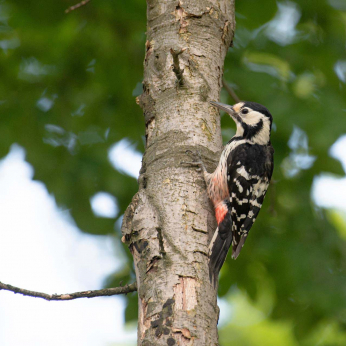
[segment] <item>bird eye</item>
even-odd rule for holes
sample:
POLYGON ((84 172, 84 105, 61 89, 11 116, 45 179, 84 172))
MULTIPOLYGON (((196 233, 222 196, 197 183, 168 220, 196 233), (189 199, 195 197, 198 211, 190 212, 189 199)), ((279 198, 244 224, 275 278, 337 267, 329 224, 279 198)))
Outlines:
POLYGON ((244 109, 243 108, 241 112, 243 113, 241 114, 246 114, 250 111, 246 108, 245 108, 244 109))

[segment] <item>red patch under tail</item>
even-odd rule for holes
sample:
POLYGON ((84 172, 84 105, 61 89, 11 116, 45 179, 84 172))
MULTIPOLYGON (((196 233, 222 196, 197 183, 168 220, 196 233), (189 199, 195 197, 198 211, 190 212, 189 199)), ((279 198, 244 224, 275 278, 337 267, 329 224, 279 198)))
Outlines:
POLYGON ((222 202, 215 207, 215 214, 218 225, 224 220, 226 213, 227 215, 228 210, 227 206, 222 202))

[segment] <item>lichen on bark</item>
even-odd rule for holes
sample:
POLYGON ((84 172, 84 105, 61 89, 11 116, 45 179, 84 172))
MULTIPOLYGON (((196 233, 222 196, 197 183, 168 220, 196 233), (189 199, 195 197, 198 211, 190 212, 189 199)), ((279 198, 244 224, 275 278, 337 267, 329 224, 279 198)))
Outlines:
POLYGON ((217 330, 218 310, 215 290, 209 281, 207 247, 216 226, 213 209, 207 196, 202 175, 192 167, 181 166, 181 162, 186 158, 185 150, 199 151, 210 170, 215 168, 222 146, 219 115, 206 101, 218 99, 222 81, 224 59, 233 38, 235 24, 234 15, 234 0, 187 0, 181 1, 147 0, 147 37, 144 70, 143 93, 137 100, 144 112, 146 127, 146 147, 139 179, 139 190, 125 213, 122 228, 123 240, 129 247, 133 256, 137 280, 139 305, 138 328, 138 345, 218 345, 217 330))

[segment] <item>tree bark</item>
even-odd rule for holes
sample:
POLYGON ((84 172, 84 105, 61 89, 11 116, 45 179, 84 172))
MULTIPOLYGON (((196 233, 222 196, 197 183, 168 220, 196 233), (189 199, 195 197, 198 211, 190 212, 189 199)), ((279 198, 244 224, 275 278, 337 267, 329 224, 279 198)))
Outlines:
POLYGON ((147 37, 144 70, 143 93, 137 100, 143 109, 146 125, 146 147, 139 179, 139 190, 125 213, 122 227, 123 241, 127 243, 133 255, 138 287, 139 312, 138 321, 138 345, 218 345, 217 326, 219 311, 217 305, 217 292, 209 282, 207 247, 216 227, 213 207, 207 196, 203 175, 194 168, 181 165, 181 161, 192 161, 186 154, 186 150, 199 151, 210 172, 216 167, 222 145, 219 114, 217 110, 208 104, 207 100, 218 100, 222 82, 224 59, 233 38, 235 25, 234 12, 234 0, 185 0, 181 1, 161 0, 147 0, 147 37))

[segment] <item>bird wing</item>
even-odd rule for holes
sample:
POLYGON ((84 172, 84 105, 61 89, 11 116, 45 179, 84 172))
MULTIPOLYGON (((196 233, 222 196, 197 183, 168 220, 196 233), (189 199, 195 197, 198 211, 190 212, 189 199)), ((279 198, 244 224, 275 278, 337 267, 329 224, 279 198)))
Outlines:
POLYGON ((254 223, 261 208, 269 183, 266 179, 258 179, 254 185, 252 189, 252 195, 250 200, 249 198, 249 210, 241 225, 237 224, 237 228, 236 230, 233 223, 232 232, 233 238, 232 249, 232 258, 235 259, 238 257, 241 250, 247 238, 249 232, 253 224, 254 223))
MULTIPOLYGON (((234 177, 236 184, 229 184, 230 194, 232 198, 232 210, 237 215, 236 219, 231 213, 233 222, 232 227, 232 258, 237 259, 249 232, 258 215, 263 203, 265 195, 269 185, 273 170, 273 154, 274 150, 271 146, 267 147, 259 147, 253 146, 251 149, 247 148, 245 160, 244 155, 240 155, 241 160, 236 163, 242 164, 241 168, 235 170, 240 174, 234 177), (233 191, 241 184, 246 193, 246 197, 244 199, 244 190, 238 197, 233 191), (249 172, 243 167, 251 167, 251 172, 249 172)), ((231 165, 235 163, 232 157, 231 165)))

